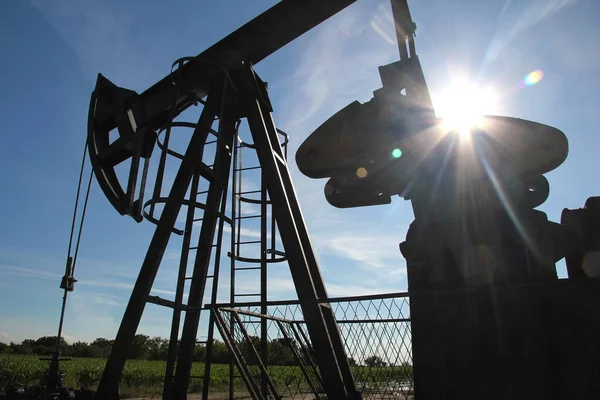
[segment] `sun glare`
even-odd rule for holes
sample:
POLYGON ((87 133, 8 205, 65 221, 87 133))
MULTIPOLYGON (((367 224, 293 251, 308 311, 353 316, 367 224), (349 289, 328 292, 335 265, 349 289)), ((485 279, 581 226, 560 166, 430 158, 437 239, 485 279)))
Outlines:
POLYGON ((449 132, 453 131, 457 132, 462 136, 469 136, 472 129, 480 125, 482 121, 482 117, 487 114, 497 114, 497 109, 496 96, 491 88, 480 88, 466 81, 457 81, 450 84, 446 90, 442 92, 438 99, 436 106, 437 116, 443 119, 444 129, 449 132))

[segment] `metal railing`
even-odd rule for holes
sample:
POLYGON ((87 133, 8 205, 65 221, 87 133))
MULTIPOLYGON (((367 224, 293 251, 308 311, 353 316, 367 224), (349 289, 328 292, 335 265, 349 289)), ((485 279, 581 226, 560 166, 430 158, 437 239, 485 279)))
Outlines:
MULTIPOLYGON (((297 301, 272 301, 266 303, 267 313, 260 313, 261 303, 214 304, 209 306, 212 310, 221 334, 236 362, 240 374, 250 395, 257 393, 258 398, 289 398, 294 399, 325 398, 322 388, 320 375, 312 354, 312 345, 306 329, 300 305, 297 301), (260 326, 265 320, 267 324, 268 345, 266 358, 259 355, 260 337, 260 326)), ((413 391, 411 333, 408 293, 391 293, 378 295, 333 298, 323 302, 323 306, 331 307, 337 319, 338 327, 354 377, 356 386, 363 399, 411 399, 413 391)))

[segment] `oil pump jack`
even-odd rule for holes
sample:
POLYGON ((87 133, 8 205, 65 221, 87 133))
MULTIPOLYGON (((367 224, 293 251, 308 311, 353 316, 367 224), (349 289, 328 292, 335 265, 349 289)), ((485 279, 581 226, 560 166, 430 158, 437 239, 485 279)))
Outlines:
POLYGON ((411 201, 415 218, 400 249, 407 262, 410 302, 415 393, 417 399, 588 399, 600 397, 600 348, 596 342, 600 329, 600 315, 594 311, 600 304, 600 197, 588 198, 583 209, 562 211, 561 224, 549 221, 545 213, 535 209, 547 199, 550 185, 544 175, 564 162, 568 153, 568 140, 561 130, 535 122, 501 116, 485 116, 465 132, 449 126, 436 117, 414 44, 414 27, 405 3, 393 2, 401 60, 379 68, 383 85, 365 105, 354 101, 326 121, 302 144, 295 157, 300 170, 310 178, 329 178, 323 191, 328 202, 338 209, 388 204, 395 195, 411 201), (569 278, 558 281, 555 263, 565 257, 569 278))
MULTIPOLYGON (((129 302, 98 388, 97 397, 102 398, 117 398, 119 381, 126 359, 127 351, 134 337, 160 263, 182 204, 195 203, 185 197, 193 177, 198 174, 210 183, 205 203, 197 205, 204 210, 181 339, 178 344, 171 340, 170 353, 177 352, 177 366, 168 370, 163 398, 184 399, 187 393, 192 359, 215 230, 229 181, 232 152, 238 121, 245 118, 248 122, 294 283, 312 343, 326 394, 330 398, 356 398, 356 390, 331 307, 318 301, 327 299, 327 294, 294 190, 275 126, 270 114, 272 110, 266 86, 253 69, 253 65, 352 3, 352 0, 338 0, 310 3, 288 0, 279 3, 197 56, 178 60, 174 71, 141 94, 119 87, 100 74, 91 98, 88 131, 88 149, 95 175, 105 195, 119 213, 129 215, 139 222, 146 215, 142 198, 149 160, 157 138, 157 132, 173 124, 172 120, 193 104, 202 103, 203 110, 197 123, 188 125, 194 130, 185 154, 178 156, 182 161, 167 199, 154 198, 144 204, 149 207, 161 200, 164 206, 129 302), (217 137, 213 166, 206 165, 202 160, 205 144, 212 133, 217 137), (130 160, 129 177, 124 187, 119 181, 114 167, 130 160), (111 142, 111 131, 117 129, 119 138, 111 142), (214 120, 218 120, 218 129, 212 129, 214 120)), ((198 191, 197 185, 190 190, 194 193, 198 191)))
MULTIPOLYGON (((533 209, 545 201, 550 191, 543 174, 561 165, 568 153, 567 139, 560 130, 540 124, 506 117, 488 117, 468 135, 469 141, 448 130, 435 115, 414 43, 415 28, 405 0, 392 0, 401 60, 379 68, 383 86, 367 104, 352 103, 320 127, 300 148, 295 158, 301 171, 311 178, 329 177, 324 194, 332 205, 343 208, 387 204, 395 194, 411 200, 416 218, 399 249, 407 260, 412 324, 415 392, 418 399, 583 398, 588 393, 599 393, 592 377, 598 356, 591 337, 600 333, 600 318, 588 311, 600 301, 597 282, 591 278, 597 269, 600 203, 591 197, 583 210, 565 210, 560 224, 549 221, 544 213, 533 209), (559 283, 553 264, 566 256, 570 280, 559 283)), ((189 385, 192 352, 195 343, 214 234, 229 181, 231 154, 239 120, 248 122, 324 386, 327 399, 359 398, 332 310, 326 303, 327 294, 281 149, 266 86, 252 66, 355 1, 351 0, 312 2, 284 0, 199 55, 177 60, 171 73, 141 94, 119 87, 100 74, 89 105, 88 148, 94 172, 102 190, 117 211, 140 222, 146 217, 158 223, 98 387, 97 398, 117 399, 119 380, 155 277, 181 206, 196 203, 185 197, 196 174, 210 182, 201 228, 188 300, 186 305, 183 332, 179 344, 171 342, 170 353, 176 353, 177 366, 166 373, 164 399, 184 399, 189 385), (159 131, 174 125, 173 119, 194 104, 204 105, 198 122, 187 125, 194 130, 168 197, 143 200, 148 165, 159 131), (213 166, 201 161, 210 134, 217 136, 213 166), (114 169, 126 161, 131 162, 127 182, 122 186, 114 169), (165 205, 158 220, 145 210, 160 202, 165 205), (111 141, 111 131, 117 130, 119 138, 111 141)))

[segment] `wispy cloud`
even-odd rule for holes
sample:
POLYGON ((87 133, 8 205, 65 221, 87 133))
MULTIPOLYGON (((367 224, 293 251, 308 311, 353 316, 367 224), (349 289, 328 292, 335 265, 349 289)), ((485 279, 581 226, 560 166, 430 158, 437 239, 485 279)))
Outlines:
POLYGON ((579 0, 537 0, 525 2, 514 2, 507 0, 503 7, 498 20, 498 25, 497 32, 485 56, 486 62, 490 62, 496 60, 507 47, 519 36, 545 19, 550 18, 564 8, 578 1, 579 0))
MULTIPOLYGON (((94 287, 98 287, 118 289, 133 290, 134 285, 130 283, 119 282, 109 281, 102 281, 86 279, 81 279, 78 284, 90 286, 94 287)), ((171 290, 167 290, 155 288, 151 288, 151 293, 171 295, 174 296, 175 292, 171 290)))
POLYGON ((357 231, 352 233, 340 232, 334 236, 326 237, 319 235, 320 242, 320 248, 325 252, 354 262, 356 267, 375 272, 396 275, 404 272, 398 265, 401 260, 400 254, 398 248, 398 241, 395 237, 385 233, 377 232, 357 231))
POLYGON ((0 264, 0 274, 5 273, 10 275, 23 276, 34 278, 45 279, 49 279, 54 280, 63 276, 53 272, 43 270, 3 264, 0 264))
POLYGON ((95 304, 99 306, 108 307, 125 307, 126 303, 121 296, 110 295, 105 293, 95 292, 87 292, 86 294, 91 300, 95 304))
POLYGON ((390 62, 397 56, 397 47, 388 41, 382 41, 379 36, 383 34, 390 36, 389 31, 393 32, 393 25, 391 21, 389 5, 377 7, 375 10, 362 8, 357 4, 323 24, 318 33, 301 54, 295 70, 285 84, 287 95, 280 102, 279 115, 285 130, 293 132, 291 154, 295 153, 296 148, 307 135, 308 130, 353 100, 368 100, 380 85, 377 67, 390 62), (389 24, 383 23, 389 19, 389 24))
POLYGON ((123 10, 118 13, 112 11, 104 2, 94 1, 61 0, 50 3, 39 0, 34 0, 33 4, 55 28, 74 51, 80 61, 81 69, 86 77, 93 78, 99 70, 109 74, 113 80, 128 82, 129 87, 135 87, 146 81, 151 74, 151 66, 143 61, 131 40, 134 26, 134 18, 123 10))

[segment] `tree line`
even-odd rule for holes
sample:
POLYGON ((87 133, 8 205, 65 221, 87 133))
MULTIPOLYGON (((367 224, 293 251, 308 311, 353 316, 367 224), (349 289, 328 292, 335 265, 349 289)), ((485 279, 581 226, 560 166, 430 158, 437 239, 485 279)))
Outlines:
MULTIPOLYGON (((151 337, 141 334, 137 334, 128 350, 127 359, 158 360, 167 360, 169 340, 159 337, 151 337)), ((98 338, 91 342, 78 341, 70 344, 61 337, 60 348, 61 357, 81 357, 106 358, 110 354, 114 341, 103 338, 98 338)), ((27 354, 45 356, 53 354, 56 347, 56 336, 45 336, 38 339, 26 339, 19 343, 12 342, 8 344, 0 342, 0 354, 27 354)), ((297 365, 296 357, 290 345, 282 338, 270 340, 267 344, 267 355, 268 363, 272 365, 297 365)), ((213 339, 211 363, 228 363, 230 359, 229 352, 224 342, 213 339)), ((206 361, 207 346, 203 343, 199 343, 195 347, 192 359, 197 362, 202 362, 206 361)), ((240 343, 241 351, 251 359, 254 352, 248 343, 240 343)), ((260 351, 260 339, 256 337, 250 337, 256 350, 260 351)))
MULTIPOLYGON (((159 337, 151 337, 141 334, 137 334, 128 350, 127 359, 156 360, 167 360, 169 340, 159 337)), ((272 365, 297 365, 300 357, 304 363, 308 362, 302 348, 294 341, 289 341, 283 338, 277 338, 267 342, 267 364, 272 365)), ((61 337, 60 348, 61 357, 72 357, 107 358, 111 351, 114 341, 104 338, 98 338, 91 342, 76 341, 70 345, 61 337)), ((19 343, 12 342, 8 344, 0 342, 0 354, 18 354, 48 356, 54 353, 56 346, 56 336, 45 336, 38 339, 26 339, 19 343)), ((253 363, 257 361, 256 353, 261 351, 260 337, 250 336, 252 346, 246 341, 237 344, 247 362, 253 363)), ((229 352, 224 342, 217 340, 213 340, 211 362, 217 364, 229 363, 230 359, 229 352)), ((360 363, 349 356, 348 361, 350 366, 385 367, 394 365, 384 362, 377 354, 366 358, 360 363)), ((200 343, 195 346, 192 360, 196 362, 205 362, 207 354, 206 344, 200 343)), ((411 367, 403 363, 402 367, 411 367)))

